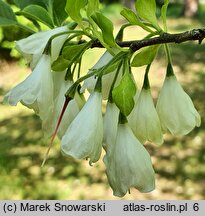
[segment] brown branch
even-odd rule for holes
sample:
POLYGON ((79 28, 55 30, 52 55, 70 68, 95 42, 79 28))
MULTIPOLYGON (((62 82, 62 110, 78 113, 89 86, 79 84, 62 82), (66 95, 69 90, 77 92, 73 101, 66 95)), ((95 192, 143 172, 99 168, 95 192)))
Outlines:
MULTIPOLYGON (((139 40, 131 41, 127 41, 117 42, 117 44, 121 47, 130 47, 131 50, 135 52, 136 51, 144 47, 145 47, 158 44, 173 43, 182 43, 182 42, 198 40, 199 44, 201 44, 201 43, 205 37, 205 29, 193 29, 193 30, 181 33, 175 34, 164 33, 157 37, 155 37, 148 39, 139 40)), ((92 48, 97 47, 103 47, 103 45, 98 41, 97 41, 92 44, 92 48)))

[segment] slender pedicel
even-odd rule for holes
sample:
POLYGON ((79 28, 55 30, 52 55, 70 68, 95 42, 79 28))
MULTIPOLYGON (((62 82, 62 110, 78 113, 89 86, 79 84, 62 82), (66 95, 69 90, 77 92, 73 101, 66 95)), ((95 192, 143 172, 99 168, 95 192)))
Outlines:
POLYGON ((61 113, 56 126, 55 130, 53 134, 50 142, 46 153, 43 161, 41 165, 41 167, 43 167, 48 157, 48 155, 53 144, 53 142, 55 138, 58 131, 58 129, 62 120, 64 114, 69 102, 70 102, 71 98, 70 97, 66 97, 65 100, 61 113))

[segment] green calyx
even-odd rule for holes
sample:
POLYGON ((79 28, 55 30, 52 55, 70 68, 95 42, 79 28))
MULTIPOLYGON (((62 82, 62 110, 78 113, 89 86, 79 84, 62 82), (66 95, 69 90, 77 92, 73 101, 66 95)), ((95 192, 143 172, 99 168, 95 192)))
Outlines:
POLYGON ((99 76, 96 83, 94 90, 100 93, 102 92, 102 77, 100 74, 99 76))
POLYGON ((65 97, 68 98, 72 98, 73 99, 78 88, 78 84, 74 83, 67 91, 65 94, 65 97))
POLYGON ((173 68, 171 63, 168 63, 167 68, 166 75, 167 77, 174 76, 174 73, 173 68))
POLYGON ((149 72, 149 71, 151 64, 150 64, 148 65, 147 65, 145 73, 144 78, 143 88, 147 90, 148 89, 150 89, 150 85, 148 76, 149 72))
POLYGON ((120 112, 119 117, 119 123, 122 124, 126 124, 128 122, 127 118, 124 114, 120 112))

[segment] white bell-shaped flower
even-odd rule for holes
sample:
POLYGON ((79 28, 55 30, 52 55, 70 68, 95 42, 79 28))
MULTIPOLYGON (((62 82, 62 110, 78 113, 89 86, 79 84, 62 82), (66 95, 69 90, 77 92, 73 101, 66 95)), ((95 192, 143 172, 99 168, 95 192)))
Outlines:
MULTIPOLYGON (((74 99, 71 100, 68 105, 64 114, 57 133, 59 138, 62 139, 68 127, 78 114, 80 111, 82 107, 82 104, 84 104, 84 101, 78 93, 76 93, 74 99)), ((61 102, 62 106, 65 100, 65 97, 62 97, 60 94, 57 103, 59 100, 59 105, 61 102)), ((60 110, 63 108, 58 105, 57 104, 56 110, 60 110)), ((60 111, 59 114, 60 116, 60 111)))
POLYGON ((128 119, 129 124, 134 133, 141 143, 145 143, 143 142, 148 141, 158 144, 162 144, 163 143, 163 139, 160 121, 152 99, 150 88, 144 89, 146 88, 142 88, 138 99, 135 105, 135 106, 129 116, 128 119))
POLYGON ((44 31, 35 33, 26 38, 20 40, 16 42, 16 48, 23 54, 37 54, 41 53, 42 54, 46 45, 47 45, 48 41, 52 36, 62 32, 64 32, 68 31, 68 30, 67 26, 63 26, 61 27, 55 28, 51 30, 44 31))
POLYGON ((159 95, 156 108, 159 116, 163 131, 166 132, 167 130, 169 131, 174 135, 185 135, 189 133, 195 126, 199 127, 201 123, 201 119, 199 114, 195 108, 192 101, 188 95, 183 89, 179 83, 174 75, 170 75, 172 76, 166 76, 164 83, 159 95))
POLYGON ((119 112, 120 112, 117 106, 113 103, 108 102, 106 107, 106 111, 104 116, 103 127, 104 125, 103 130, 104 133, 103 138, 103 146, 105 150, 109 155, 112 150, 113 144, 115 143, 116 139, 118 125, 119 117, 119 112))
MULTIPOLYGON (((68 30, 67 26, 63 26, 61 27, 55 28, 51 30, 40 32, 35 33, 28 37, 20 40, 16 42, 16 49, 21 53, 27 58, 29 62, 32 61, 32 63, 31 67, 34 67, 37 63, 41 56, 50 38, 56 34, 68 31, 68 30)), ((53 39, 51 45, 51 61, 53 62, 58 56, 60 52, 61 48, 67 37, 67 35, 62 35, 58 37, 53 39)))
POLYGON ((100 157, 102 148, 103 132, 102 104, 102 97, 101 93, 95 91, 91 94, 86 103, 76 117, 69 126, 61 140, 61 146, 62 152, 66 155, 71 156, 78 159, 90 158, 89 164, 91 164, 98 161, 100 157))
MULTIPOLYGON (((64 78, 66 72, 59 72, 57 73, 53 72, 53 76, 54 94, 54 105, 53 114, 52 112, 46 122, 43 122, 43 129, 46 133, 50 137, 54 132, 60 116, 61 114, 62 109, 64 105, 65 99, 65 94, 69 88, 70 88, 73 83, 73 81, 69 80, 66 81, 64 78)), ((58 129, 58 137, 61 139, 65 132, 68 127, 77 115, 82 107, 83 101, 83 99, 78 95, 80 94, 76 93, 75 97, 69 102, 61 120, 60 125, 58 129)))
MULTIPOLYGON (((102 80, 102 96, 104 100, 108 99, 109 94, 111 86, 113 82, 117 69, 116 68, 113 70, 114 71, 107 74, 103 75, 102 80)), ((107 64, 113 57, 107 50, 98 61, 92 68, 93 69, 89 70, 88 75, 94 69, 99 69, 107 64)), ((82 84, 81 92, 84 92, 86 88, 89 92, 93 92, 97 81, 97 77, 93 76, 84 81, 83 86, 82 84)), ((116 85, 119 83, 120 79, 120 73, 116 81, 116 85)), ((113 49, 113 51, 117 54, 119 51, 117 49, 113 49)))
POLYGON ((141 143, 137 139, 127 124, 119 124, 117 134, 116 141, 112 150, 112 154, 107 154, 104 158, 104 162, 106 166, 106 172, 108 179, 109 183, 113 190, 113 194, 120 197, 124 196, 129 190, 131 187, 135 187, 137 189, 141 192, 148 192, 152 191, 155 187, 155 183, 154 172, 152 165, 151 159, 149 154, 141 143))
POLYGON ((53 83, 51 69, 51 63, 50 56, 48 55, 43 54, 41 58, 32 73, 23 81, 11 90, 5 95, 4 101, 9 104, 13 106, 17 105, 18 102, 21 102, 24 106, 25 104, 28 108, 32 108, 40 117, 43 121, 46 121, 49 116, 49 114, 53 112, 53 83))

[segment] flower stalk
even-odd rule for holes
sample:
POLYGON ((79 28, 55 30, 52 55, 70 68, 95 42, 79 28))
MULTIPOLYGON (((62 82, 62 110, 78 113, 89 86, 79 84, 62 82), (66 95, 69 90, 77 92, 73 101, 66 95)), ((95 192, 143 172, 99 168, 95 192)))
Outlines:
POLYGON ((51 148, 53 144, 54 140, 56 136, 61 122, 64 114, 69 103, 72 98, 66 97, 65 96, 65 101, 63 107, 59 118, 54 132, 53 134, 50 142, 46 153, 43 161, 41 165, 41 167, 43 167, 47 159, 51 148))

